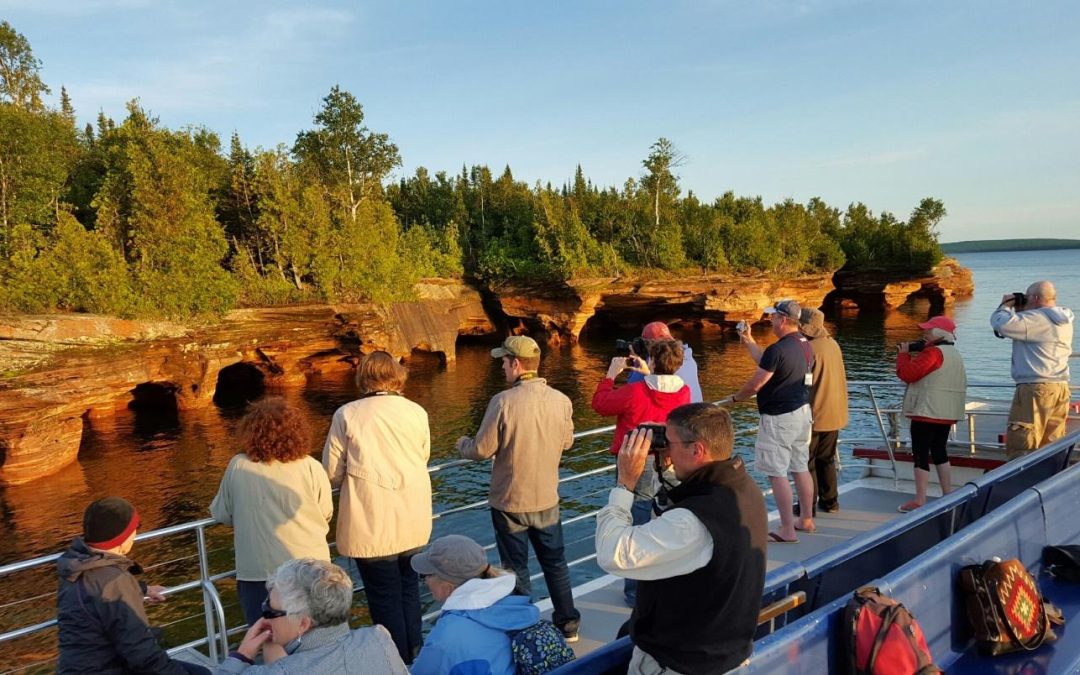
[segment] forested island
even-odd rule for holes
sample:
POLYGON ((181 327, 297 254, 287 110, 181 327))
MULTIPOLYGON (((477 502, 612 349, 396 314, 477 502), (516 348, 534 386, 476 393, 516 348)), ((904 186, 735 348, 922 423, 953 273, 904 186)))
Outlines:
POLYGON ((118 121, 99 113, 95 124, 78 125, 73 102, 62 86, 55 109, 43 101, 51 92, 27 40, 6 22, 0 22, 0 310, 20 312, 76 311, 131 316, 179 318, 220 314, 231 308, 332 301, 409 299, 418 278, 430 277, 465 278, 490 287, 505 281, 556 281, 593 276, 672 277, 709 273, 792 275, 837 271, 926 272, 943 258, 935 229, 947 212, 942 202, 929 196, 916 205, 906 220, 856 202, 842 209, 815 198, 804 204, 789 200, 767 206, 761 198, 726 192, 710 202, 681 189, 676 171, 685 159, 672 142, 662 137, 651 146, 637 174, 618 186, 597 186, 578 165, 572 181, 560 184, 518 181, 508 165, 497 172, 482 164, 449 172, 418 168, 413 176, 391 179, 403 158, 388 134, 367 128, 361 102, 336 85, 323 100, 310 128, 274 148, 250 148, 235 133, 226 144, 206 127, 166 128, 136 100, 128 102, 126 118, 118 121))
POLYGON ((953 242, 941 244, 942 251, 947 254, 979 252, 1012 251, 1048 250, 1071 249, 1080 249, 1080 240, 1073 239, 1031 238, 1029 239, 974 240, 967 241, 953 242))

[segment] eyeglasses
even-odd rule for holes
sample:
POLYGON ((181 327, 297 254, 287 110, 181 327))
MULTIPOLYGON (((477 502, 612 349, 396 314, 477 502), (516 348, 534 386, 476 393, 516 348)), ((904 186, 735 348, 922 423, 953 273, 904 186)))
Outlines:
POLYGON ((263 619, 271 620, 285 616, 289 613, 283 610, 275 609, 270 606, 269 598, 263 601, 261 608, 263 619))

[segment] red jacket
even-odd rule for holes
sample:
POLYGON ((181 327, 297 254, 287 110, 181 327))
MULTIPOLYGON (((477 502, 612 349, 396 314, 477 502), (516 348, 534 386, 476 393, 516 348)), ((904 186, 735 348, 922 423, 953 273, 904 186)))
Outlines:
POLYGON ((656 376, 649 376, 646 380, 628 384, 616 389, 612 379, 606 377, 598 384, 592 400, 592 407, 598 414, 608 416, 617 415, 616 426, 610 450, 611 454, 617 454, 624 437, 628 432, 642 423, 649 422, 664 423, 671 411, 680 406, 689 403, 691 395, 689 387, 684 384, 675 392, 659 391, 650 387, 649 383, 656 376))

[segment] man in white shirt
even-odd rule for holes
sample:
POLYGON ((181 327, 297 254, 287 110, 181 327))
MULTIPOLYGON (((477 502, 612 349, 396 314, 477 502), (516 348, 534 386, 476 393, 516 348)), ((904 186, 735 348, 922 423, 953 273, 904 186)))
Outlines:
POLYGON ((668 414, 665 439, 655 438, 661 465, 671 464, 680 483, 668 493, 672 506, 651 522, 634 527, 630 511, 634 496, 632 491, 644 469, 654 439, 652 431, 637 429, 625 436, 618 457, 618 486, 612 489, 607 506, 597 515, 596 547, 598 564, 609 573, 639 581, 637 601, 630 620, 630 634, 635 646, 629 673, 643 675, 658 673, 697 675, 726 672, 742 663, 750 654, 763 590, 766 562, 767 519, 763 496, 739 457, 733 457, 733 430, 730 415, 722 408, 703 403, 683 405, 668 414))

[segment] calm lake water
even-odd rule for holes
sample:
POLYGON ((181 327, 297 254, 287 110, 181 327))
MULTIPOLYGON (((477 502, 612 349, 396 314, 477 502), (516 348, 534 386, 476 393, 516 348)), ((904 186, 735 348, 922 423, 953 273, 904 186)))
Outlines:
MULTIPOLYGON (((0 563, 58 552, 80 531, 82 509, 93 499, 116 493, 137 504, 146 530, 204 518, 225 466, 237 449, 233 437, 240 411, 211 408, 164 417, 125 410, 109 420, 92 420, 77 463, 29 485, 0 488, 0 563)), ((974 271, 976 294, 948 309, 958 324, 958 341, 972 382, 1009 382, 1009 342, 994 338, 987 319, 1005 292, 1023 291, 1029 282, 1046 277, 1057 283, 1060 305, 1080 309, 1080 250, 958 255, 960 262, 974 271)), ((455 458, 453 443, 459 435, 475 433, 490 397, 506 385, 487 345, 460 345, 455 364, 441 365, 435 357, 416 356, 410 364, 406 395, 429 410, 434 464, 455 458)), ((850 380, 894 381, 892 348, 897 342, 917 338, 929 311, 927 302, 913 302, 889 314, 842 314, 829 317, 828 326, 842 347, 850 380)), ((541 375, 573 400, 578 431, 612 423, 590 411, 589 400, 613 353, 613 339, 629 335, 587 333, 578 345, 545 349, 541 375)), ((731 331, 696 329, 674 332, 693 347, 706 400, 716 400, 733 392, 755 368, 731 331)), ((34 600, 0 608, 0 631, 50 618, 55 584, 51 568, 0 579, 0 606, 31 595, 34 600)), ((308 414, 314 431, 312 450, 318 453, 334 410, 357 395, 350 374, 314 378, 306 386, 281 393, 308 414)), ((139 544, 133 552, 157 583, 175 584, 192 577, 195 566, 192 535, 139 544)), ((484 463, 438 472, 433 477, 437 512, 485 499, 490 466, 484 463)), ((151 610, 151 620, 166 625, 170 644, 201 634, 203 622, 195 593, 151 610)), ((604 501, 614 475, 610 471, 562 484, 563 519, 595 510, 604 501)), ((457 512, 435 520, 435 536, 453 532, 469 534, 485 544, 494 540, 486 507, 457 512)), ((564 458, 564 476, 613 465, 605 450, 610 438, 601 435, 578 442, 564 458)), ((53 636, 48 634, 0 650, 0 670, 51 659, 53 636)), ((593 519, 587 518, 566 527, 567 557, 571 560, 592 554, 593 519)), ((232 569, 231 530, 218 526, 209 531, 213 572, 232 569)), ((878 431, 872 416, 854 414, 845 438, 873 438, 878 431)), ((734 413, 739 429, 756 426, 754 406, 741 404, 734 413)), ((592 563, 574 567, 575 583, 598 574, 592 563)), ((764 324, 754 328, 759 342, 772 341, 764 324)), ((752 439, 742 438, 737 451, 752 455, 752 439)), ((226 602, 236 602, 228 582, 221 583, 226 602)), ((239 612, 230 607, 231 623, 239 623, 239 612)), ((1074 363, 1073 384, 1077 383, 1080 363, 1074 363)), ((884 396, 887 403, 899 399, 896 392, 884 396)), ((858 471, 852 467, 843 478, 850 479, 858 471)), ((866 404, 856 395, 852 407, 866 404)))

